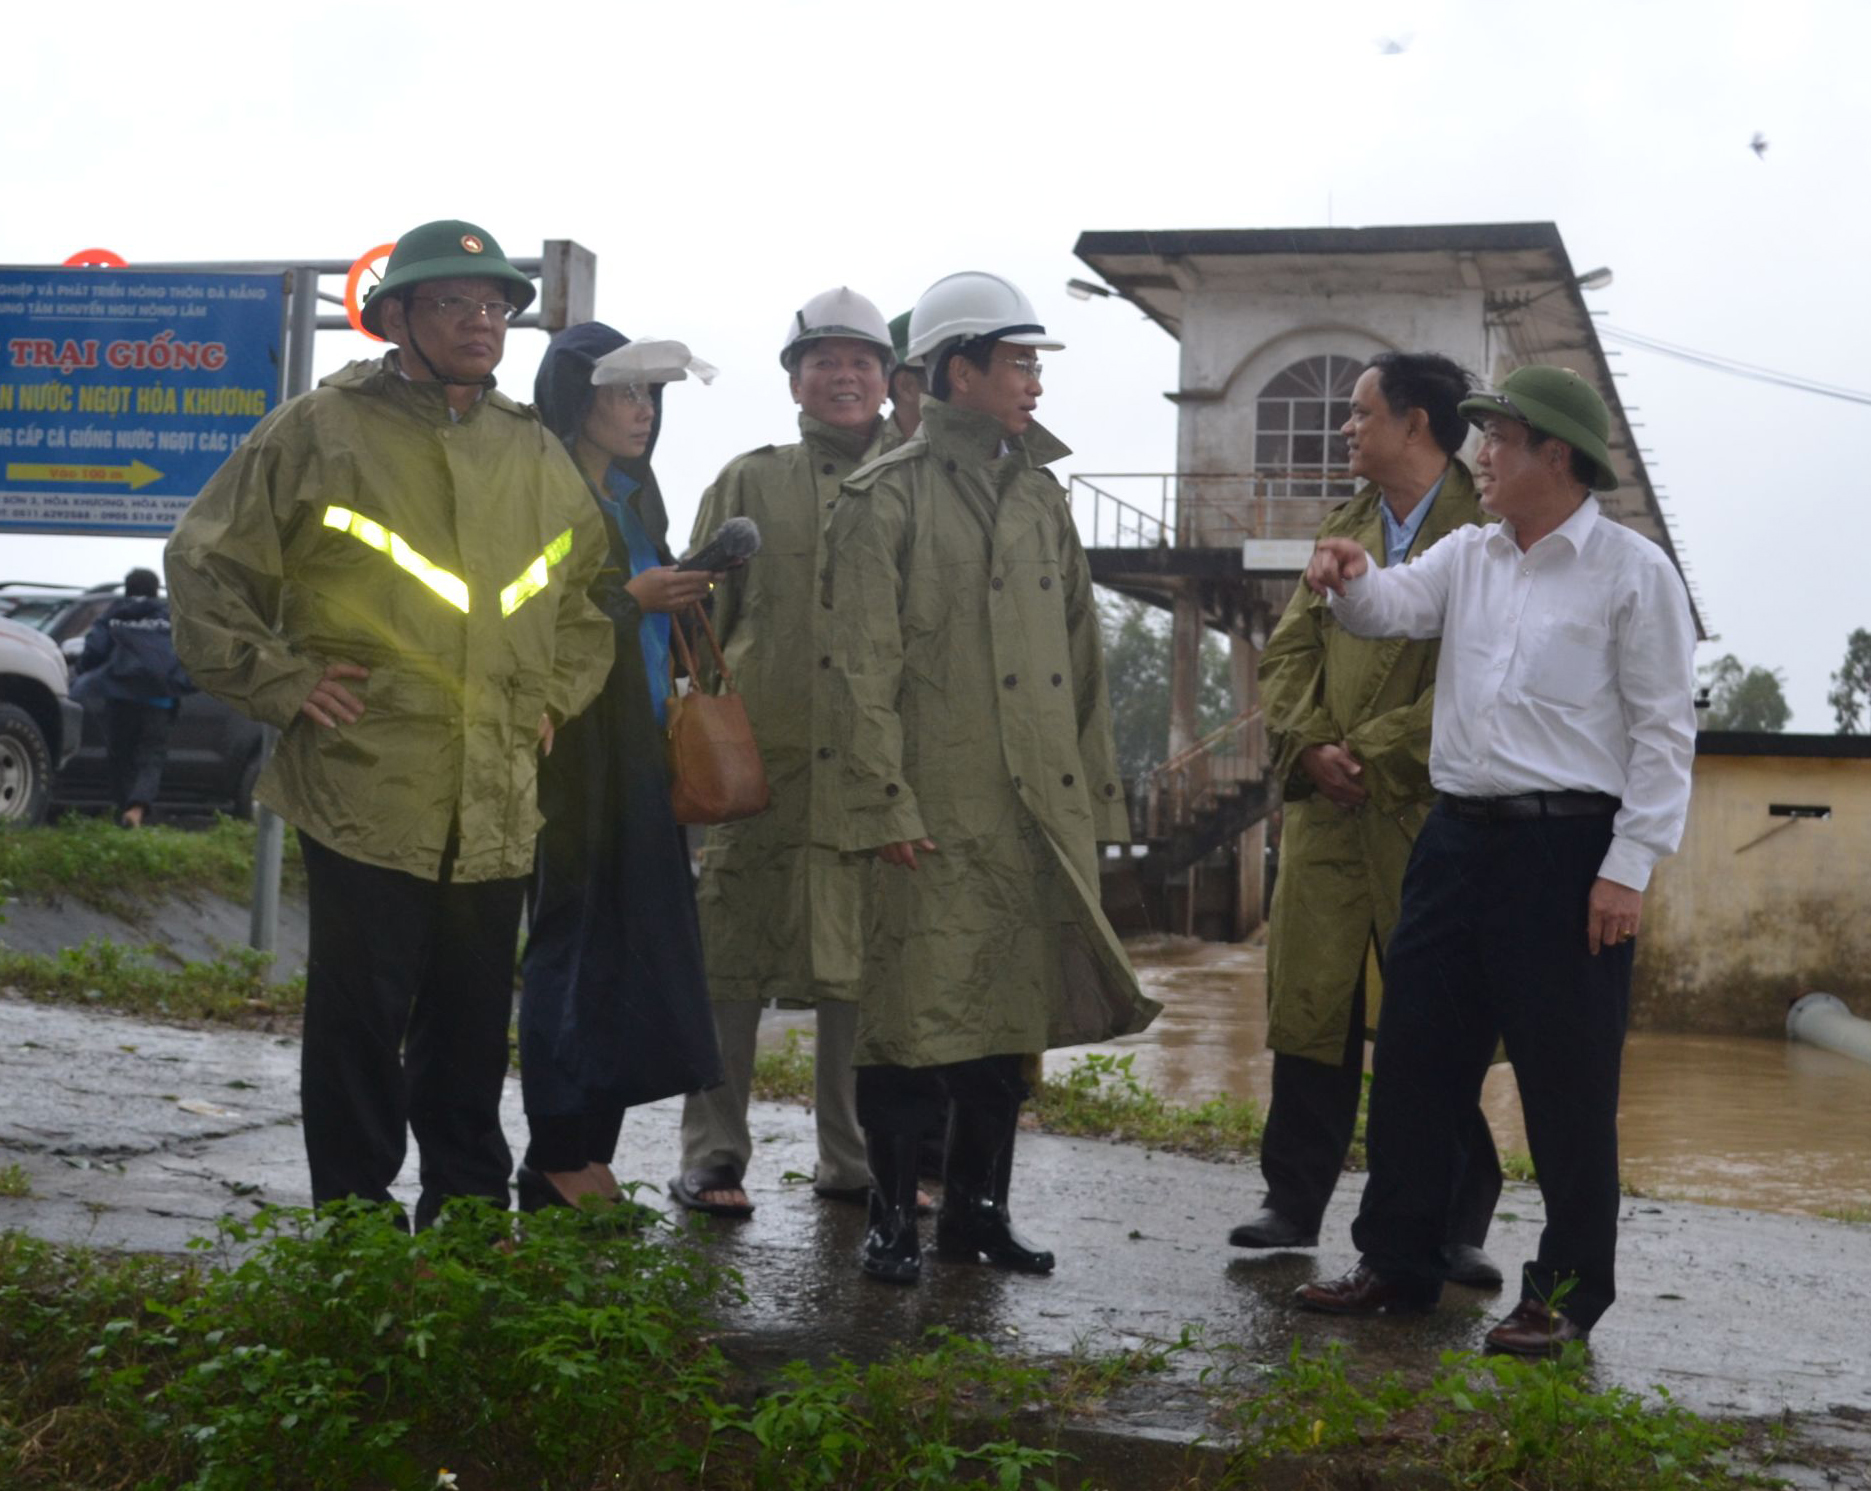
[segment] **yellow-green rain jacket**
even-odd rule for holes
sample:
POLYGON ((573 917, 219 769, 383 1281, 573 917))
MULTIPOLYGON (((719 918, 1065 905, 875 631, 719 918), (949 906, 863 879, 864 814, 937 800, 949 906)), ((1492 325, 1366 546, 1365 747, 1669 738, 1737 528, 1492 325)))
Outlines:
MULTIPOLYGON (((718 999, 775 999, 794 1004, 856 999, 862 952, 865 864, 839 856, 837 839, 813 804, 827 796, 825 759, 817 756, 814 715, 825 706, 828 617, 818 603, 825 527, 844 479, 901 439, 894 422, 882 416, 871 430, 854 436, 801 414, 799 443, 759 448, 731 461, 703 496, 693 535, 699 545, 731 516, 751 517, 763 536, 759 554, 717 583, 711 615, 731 673, 745 702, 769 782, 771 805, 756 817, 707 830, 697 899, 711 996, 718 999)), ((698 658, 705 686, 712 686, 713 664, 698 658)))
POLYGON ((839 686, 834 733, 822 742, 838 761, 838 832, 850 852, 928 836, 939 846, 912 871, 874 861, 856 1060, 919 1067, 1091 1042, 1144 1030, 1161 1007, 1145 997, 1099 902, 1099 841, 1127 842, 1128 820, 1116 763, 1091 577, 1061 486, 1043 467, 1069 452, 1037 424, 997 459, 1003 433, 993 420, 925 396, 919 434, 848 480, 832 518, 825 599, 833 619, 830 669, 839 686))
MULTIPOLYGON (((1370 948, 1386 946, 1399 912, 1402 881, 1410 850, 1434 800, 1427 769, 1439 642, 1358 638, 1339 627, 1325 603, 1301 584, 1267 643, 1260 667, 1261 706, 1285 806, 1268 942, 1268 1047, 1278 1052, 1335 1064, 1343 1057, 1357 984, 1370 948), (1342 742, 1364 768, 1359 780, 1371 797, 1359 810, 1344 810, 1323 797, 1299 765, 1299 754, 1310 745, 1342 742)), ((1458 526, 1484 521, 1469 471, 1454 460, 1409 552, 1417 556, 1458 526)), ((1379 491, 1370 485, 1327 517, 1317 536, 1353 538, 1383 567, 1385 550, 1379 491)), ((1366 1026, 1376 1027, 1379 990, 1367 989, 1366 1026)))
POLYGON ((529 874, 540 820, 535 799, 540 714, 562 723, 594 699, 612 663, 612 626, 585 594, 607 551, 601 520, 570 458, 530 412, 491 389, 457 422, 451 421, 441 385, 404 380, 390 356, 349 366, 271 413, 210 481, 180 520, 165 551, 176 649, 198 686, 282 732, 255 796, 321 844, 362 862, 436 879, 452 823, 460 836, 452 878, 471 882, 529 874), (299 711, 326 666, 339 661, 369 667, 369 679, 344 681, 366 710, 356 724, 322 728, 299 711))

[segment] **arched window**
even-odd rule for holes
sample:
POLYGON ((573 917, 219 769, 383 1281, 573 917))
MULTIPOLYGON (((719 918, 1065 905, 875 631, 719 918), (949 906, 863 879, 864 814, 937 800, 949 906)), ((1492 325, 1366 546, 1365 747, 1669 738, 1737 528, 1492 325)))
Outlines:
POLYGON ((1284 369, 1266 384, 1256 400, 1255 472, 1264 479, 1268 496, 1341 499, 1355 494, 1356 481, 1347 474, 1348 456, 1340 429, 1348 418, 1350 395, 1364 363, 1335 353, 1307 358, 1284 369))

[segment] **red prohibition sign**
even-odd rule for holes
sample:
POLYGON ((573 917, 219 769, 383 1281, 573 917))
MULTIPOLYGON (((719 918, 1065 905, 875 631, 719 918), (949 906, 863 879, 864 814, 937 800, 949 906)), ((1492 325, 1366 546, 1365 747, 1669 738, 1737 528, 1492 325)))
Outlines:
POLYGON ((73 254, 63 261, 64 267, 103 267, 128 268, 128 261, 113 251, 102 248, 87 248, 73 254))
POLYGON ((379 282, 383 276, 376 266, 388 258, 395 248, 394 241, 374 247, 358 258, 348 271, 344 294, 344 305, 348 321, 354 330, 373 340, 385 340, 366 328, 361 319, 361 305, 360 286, 364 275, 368 272, 379 282))

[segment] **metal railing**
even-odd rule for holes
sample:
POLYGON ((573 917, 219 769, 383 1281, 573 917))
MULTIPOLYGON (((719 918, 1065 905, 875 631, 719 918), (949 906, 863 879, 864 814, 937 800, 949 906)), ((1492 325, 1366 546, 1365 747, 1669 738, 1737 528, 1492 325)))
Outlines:
POLYGON ((1237 547, 1248 539, 1311 539, 1328 512, 1351 496, 1356 484, 1342 472, 1297 468, 1244 474, 1146 473, 1071 474, 1067 495, 1082 539, 1088 548, 1237 547))
POLYGON ((1265 757, 1264 730, 1261 712, 1258 708, 1247 710, 1141 777, 1136 786, 1146 837, 1159 839, 1193 824, 1200 815, 1213 809, 1222 793, 1261 776, 1265 757))

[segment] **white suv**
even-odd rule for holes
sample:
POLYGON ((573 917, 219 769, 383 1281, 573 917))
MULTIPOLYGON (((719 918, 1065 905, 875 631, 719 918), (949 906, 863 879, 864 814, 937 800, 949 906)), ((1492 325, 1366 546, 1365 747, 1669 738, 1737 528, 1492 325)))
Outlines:
POLYGON ((39 824, 49 811, 54 774, 79 748, 83 724, 83 706, 69 697, 66 661, 50 638, 26 625, 0 618, 0 823, 39 824))

